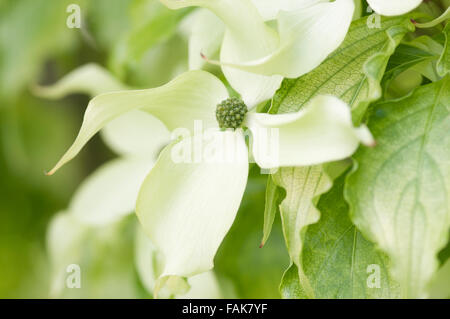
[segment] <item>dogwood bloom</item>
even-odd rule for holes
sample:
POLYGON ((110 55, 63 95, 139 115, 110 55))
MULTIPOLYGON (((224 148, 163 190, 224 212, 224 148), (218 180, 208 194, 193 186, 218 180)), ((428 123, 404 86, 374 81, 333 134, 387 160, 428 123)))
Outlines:
POLYGON ((214 13, 221 21, 205 13, 196 13, 190 28, 187 33, 191 34, 189 45, 191 68, 197 68, 202 65, 198 60, 201 53, 207 56, 215 51, 220 45, 220 62, 208 61, 220 64, 227 80, 240 95, 247 105, 255 105, 272 97, 284 78, 296 78, 314 69, 342 43, 352 20, 354 9, 354 0, 325 1, 321 0, 214 0, 159 0, 172 10, 190 6, 200 6, 214 13), (217 41, 217 37, 223 37, 222 41, 217 41))
POLYGON ((416 8, 421 4, 422 0, 367 0, 368 3, 373 10, 379 14, 387 16, 392 16, 401 15, 406 13, 416 8))
MULTIPOLYGON (((120 156, 102 165, 92 174, 85 179, 75 193, 66 211, 56 214, 48 227, 47 244, 52 270, 50 297, 60 297, 66 294, 67 266, 76 264, 85 269, 93 267, 102 267, 103 271, 96 276, 90 276, 88 286, 82 286, 81 297, 96 297, 100 291, 111 297, 135 297, 133 262, 147 291, 152 292, 158 275, 155 264, 158 254, 150 239, 144 235, 141 226, 128 219, 129 215, 134 212, 140 186, 156 160, 156 156, 164 145, 170 141, 170 135, 167 129, 160 121, 149 114, 138 110, 133 110, 110 122, 102 130, 103 141, 120 156), (131 225, 136 231, 133 260, 123 260, 123 248, 127 251, 132 247, 124 247, 124 243, 118 244, 117 238, 124 235, 124 224, 131 225), (100 257, 106 250, 111 258, 116 255, 117 262, 106 262, 100 257)), ((112 91, 130 89, 115 79, 109 72, 95 64, 88 64, 73 71, 52 86, 34 88, 35 93, 45 98, 56 99, 72 93, 82 93, 93 96, 112 91)), ((213 272, 205 272, 189 279, 190 291, 186 293, 188 287, 184 281, 174 278, 168 288, 158 294, 163 297, 168 297, 173 295, 177 298, 220 298, 221 294, 213 272)))
POLYGON ((221 81, 211 74, 204 71, 188 71, 161 87, 144 90, 129 90, 101 94, 92 99, 87 107, 82 126, 74 143, 48 174, 52 174, 75 156, 89 139, 111 121, 133 110, 139 110, 150 114, 162 121, 169 130, 182 129, 194 134, 199 121, 206 130, 210 130, 214 133, 201 141, 206 144, 199 157, 196 151, 196 135, 184 136, 166 146, 141 186, 136 206, 136 212, 145 232, 162 256, 161 271, 156 286, 156 292, 166 281, 179 277, 189 277, 212 269, 214 255, 236 216, 246 185, 248 170, 248 151, 242 127, 248 127, 252 135, 251 152, 259 166, 265 168, 310 165, 346 158, 356 150, 360 142, 369 145, 373 144, 372 136, 365 126, 353 127, 349 106, 337 98, 330 96, 318 96, 297 113, 275 115, 246 112, 247 106, 239 99, 230 99, 226 88, 221 81), (275 130, 277 157, 271 161, 260 155, 260 147, 267 142, 266 130, 275 130), (178 155, 193 146, 193 154, 179 160, 178 155), (206 154, 221 154, 217 158, 206 154))

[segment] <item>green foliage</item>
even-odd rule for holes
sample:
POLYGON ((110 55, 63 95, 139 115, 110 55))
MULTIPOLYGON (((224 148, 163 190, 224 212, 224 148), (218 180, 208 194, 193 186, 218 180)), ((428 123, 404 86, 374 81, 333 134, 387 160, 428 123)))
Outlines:
MULTIPOLYGON (((144 57, 150 50, 162 45, 173 37, 177 29, 178 24, 188 11, 184 10, 180 11, 169 10, 156 1, 133 1, 129 14, 132 23, 126 32, 122 32, 122 36, 114 47, 111 55, 109 61, 110 68, 121 78, 126 77, 126 73, 140 64, 144 57)), ((171 68, 168 64, 164 63, 165 66, 171 68)))
POLYGON ((307 298, 301 288, 306 280, 311 288, 315 298, 392 298, 398 296, 398 286, 390 279, 388 271, 389 267, 388 260, 380 253, 376 251, 374 246, 371 242, 367 241, 352 223, 348 215, 348 206, 343 196, 343 190, 346 174, 344 174, 335 181, 333 188, 321 197, 316 207, 321 213, 321 218, 319 222, 308 227, 305 235, 302 262, 304 277, 299 279, 296 272, 296 266, 292 265, 286 272, 283 278, 281 289, 284 298, 307 298))
POLYGON ((444 76, 448 73, 450 72, 450 22, 448 22, 445 27, 443 31, 443 32, 445 36, 445 46, 441 56, 438 62, 437 69, 438 72, 440 76, 444 76))
MULTIPOLYGON (((52 180, 45 177, 44 171, 50 162, 71 139, 76 130, 75 123, 76 114, 59 105, 50 105, 24 94, 18 101, 0 110, 0 259, 0 298, 43 298, 48 297, 49 271, 44 242, 47 225, 51 215, 66 205, 77 185, 85 175, 82 163, 75 163, 59 176, 52 180)), ((66 101, 65 106, 71 106, 66 101)))
POLYGON ((317 222, 321 215, 314 205, 318 196, 327 191, 332 185, 329 177, 322 166, 313 166, 311 167, 282 168, 273 176, 275 183, 286 190, 286 198, 280 203, 280 212, 282 221, 286 244, 291 260, 297 268, 299 278, 302 283, 300 287, 303 295, 310 298, 314 298, 314 292, 303 272, 301 256, 305 231, 307 226, 317 222))
POLYGON ((426 296, 426 287, 438 266, 437 253, 447 244, 450 215, 449 197, 450 191, 450 172, 448 164, 450 160, 450 138, 448 134, 450 127, 449 115, 450 99, 450 79, 448 76, 441 81, 421 87, 411 95, 401 99, 378 104, 374 106, 369 126, 378 143, 375 149, 360 149, 355 156, 355 172, 349 177, 346 187, 346 196, 351 206, 351 217, 356 226, 382 250, 389 256, 392 262, 392 276, 401 284, 401 296, 409 298, 417 298, 426 296))
POLYGON ((16 96, 29 82, 35 78, 43 63, 50 53, 54 56, 59 52, 73 48, 76 44, 75 37, 77 32, 67 27, 66 22, 67 15, 66 8, 72 2, 68 0, 59 1, 37 0, 24 0, 20 1, 14 1, 8 6, 0 20, 0 88, 1 86, 0 98, 8 98, 16 96))
MULTIPOLYGON (((331 94, 339 97, 351 105, 355 111, 362 115, 369 102, 381 96, 380 82, 389 58, 404 35, 411 30, 410 22, 403 17, 384 19, 381 24, 382 28, 367 28, 367 17, 353 22, 342 46, 317 68, 311 72, 297 79, 291 80, 285 80, 274 98, 269 113, 283 113, 297 111, 313 97, 320 94, 331 94)), ((323 291, 317 291, 303 268, 304 257, 302 255, 303 240, 308 226, 319 221, 320 215, 315 206, 320 195, 327 191, 332 185, 322 166, 314 167, 282 169, 274 177, 278 176, 278 185, 286 189, 287 197, 280 207, 286 241, 293 265, 286 271, 281 286, 284 297, 300 297, 313 298, 320 294, 324 295, 323 291), (291 286, 288 282, 294 283, 295 288, 285 288, 291 286)), ((353 295, 353 291, 336 294, 336 297, 353 295)))
POLYGON ((51 285, 49 297, 56 298, 145 298, 150 296, 137 284, 139 280, 134 263, 134 253, 132 249, 137 225, 135 216, 131 216, 122 221, 103 227, 89 227, 77 224, 76 220, 71 220, 69 214, 61 214, 51 222, 49 232, 51 238, 53 234, 60 236, 62 232, 66 238, 57 240, 48 240, 47 249, 50 255, 51 285), (73 264, 78 265, 80 270, 80 287, 76 289, 67 286, 65 281, 70 279, 66 270, 67 266, 73 264))
POLYGON ((267 179, 266 191, 265 198, 264 221, 263 232, 263 237, 261 241, 261 246, 264 246, 270 236, 274 221, 276 217, 277 212, 279 211, 278 206, 280 205, 281 201, 285 196, 284 191, 283 193, 283 188, 277 186, 274 181, 272 176, 270 174, 267 179))
MULTIPOLYGON (((287 197, 280 207, 286 241, 292 263, 283 276, 280 288, 284 298, 386 298, 426 296, 429 280, 437 268, 437 254, 447 242, 449 224, 442 223, 449 209, 444 207, 449 193, 443 170, 449 155, 444 131, 448 131, 447 110, 449 89, 444 80, 435 86, 420 88, 408 99, 380 104, 371 109, 370 128, 378 143, 376 148, 361 148, 356 157, 355 173, 348 179, 347 198, 352 205, 352 214, 350 219, 348 205, 342 194, 345 183, 344 177, 339 178, 332 189, 324 195, 320 196, 327 188, 314 195, 306 195, 302 189, 318 184, 294 177, 297 172, 307 172, 313 168, 290 168, 291 175, 285 174, 285 182, 278 185, 286 189, 287 197), (404 183, 416 181, 419 188, 429 188, 426 194, 416 198, 417 203, 426 207, 422 197, 428 198, 428 215, 422 211, 417 218, 400 198, 394 198, 404 183), (421 150, 426 155, 418 156, 419 150, 411 146, 423 140, 430 144, 429 134, 441 142, 441 147, 433 157, 440 168, 433 172, 432 162, 428 172, 420 172, 426 160, 417 165, 417 158, 428 158, 429 150, 421 150), (398 229, 375 226, 393 218, 394 211, 399 214, 395 224, 398 229), (369 281, 375 268, 379 273, 379 288, 371 288, 369 281), (373 203, 374 187, 383 194, 371 208, 369 203, 373 203), (383 129, 377 128, 375 122, 381 113, 385 122, 383 129), (386 248, 380 243, 390 239, 394 242, 386 248), (286 224, 295 225, 296 220, 303 220, 295 227, 286 229, 286 224), (298 209, 287 210, 284 206, 288 203, 298 209), (391 156, 384 166, 383 156, 391 156), (301 207, 298 203, 303 201, 310 206, 301 207), (383 177, 377 177, 380 169, 384 170, 383 177), (428 125, 429 133, 423 126, 428 118, 428 125), (293 238, 297 238, 297 246, 292 247, 293 238), (286 218, 286 211, 290 211, 291 219, 286 218), (436 228, 430 223, 439 223, 440 227, 436 228), (410 147, 404 144, 414 139, 410 147), (374 219, 381 214, 379 223, 374 219), (363 153, 365 162, 359 161, 363 153), (440 188, 436 180, 442 180, 440 188), (413 234, 409 242, 406 237, 413 234), (395 126, 398 133, 392 133, 395 126), (432 218, 430 214, 439 215, 432 218)), ((422 82, 405 83, 417 74, 436 80, 436 62, 439 58, 438 70, 443 68, 447 50, 442 51, 441 45, 428 37, 421 37, 398 46, 405 35, 414 30, 406 16, 382 19, 381 28, 366 28, 367 17, 353 22, 343 44, 316 69, 297 79, 286 79, 273 99, 269 113, 284 113, 297 111, 317 94, 330 94, 338 96, 352 106, 354 121, 358 122, 367 117, 366 110, 370 103, 380 98, 389 99, 389 94, 382 95, 380 82, 396 96, 403 96, 422 82), (404 87, 394 85, 393 79, 404 87)), ((272 212, 275 208, 272 200, 268 200, 266 210, 272 212)), ((408 203, 413 203, 415 197, 410 195, 408 203)))
POLYGON ((349 104, 353 110, 355 123, 360 121, 369 103, 381 97, 381 89, 379 83, 383 76, 389 58, 406 33, 415 30, 409 18, 401 17, 388 18, 381 20, 380 28, 376 27, 369 28, 367 17, 362 18, 353 22, 342 45, 333 53, 318 67, 311 72, 297 79, 288 79, 284 80, 281 87, 273 99, 270 113, 284 113, 297 111, 313 97, 322 94, 331 94, 340 98, 349 104))

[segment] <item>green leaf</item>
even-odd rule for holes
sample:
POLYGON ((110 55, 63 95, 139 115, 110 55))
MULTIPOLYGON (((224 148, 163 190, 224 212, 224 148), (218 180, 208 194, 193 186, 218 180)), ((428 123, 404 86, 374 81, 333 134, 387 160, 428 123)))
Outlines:
POLYGON ((431 63, 437 59, 440 53, 441 49, 440 45, 427 36, 416 38, 416 39, 408 43, 400 44, 396 49, 394 54, 390 57, 383 79, 383 87, 387 87, 390 83, 390 81, 402 73, 419 64, 431 63), (436 53, 435 50, 439 50, 439 53, 436 53), (430 46, 434 46, 431 49, 430 46))
POLYGON ((394 78, 386 82, 387 86, 384 92, 383 100, 388 100, 393 99, 400 98, 408 94, 421 85, 423 81, 422 73, 411 68, 406 70, 398 75, 394 78))
POLYGON ((131 34, 128 40, 129 59, 139 59, 150 47, 167 39, 175 32, 178 21, 184 16, 185 12, 165 10, 157 15, 146 24, 131 34))
POLYGON ((384 77, 389 78, 394 76, 406 70, 416 64, 426 61, 435 57, 432 53, 425 51, 415 46, 408 44, 402 44, 397 47, 395 53, 391 57, 388 63, 384 77))
POLYGON ((324 193, 331 187, 332 183, 331 179, 326 173, 322 165, 304 167, 280 168, 278 172, 272 175, 274 181, 279 187, 283 187, 286 191, 286 197, 282 202, 280 206, 280 211, 284 235, 288 252, 292 262, 298 267, 298 275, 302 283, 302 294, 310 298, 314 298, 314 292, 304 276, 302 269, 301 255, 304 235, 307 226, 317 222, 320 218, 320 214, 315 205, 318 196, 324 193))
POLYGON ((102 49, 107 50, 111 50, 117 42, 117 39, 121 38, 127 32, 128 32, 131 26, 131 17, 128 17, 132 7, 136 0, 117 0, 113 1, 107 0, 97 0, 95 1, 89 1, 88 6, 88 10, 86 18, 87 22, 87 27, 92 34, 96 45, 102 49))
POLYGON ((321 218, 319 222, 308 227, 305 237, 302 259, 303 272, 305 277, 299 281, 296 271, 296 266, 292 265, 284 275, 281 286, 282 295, 286 298, 305 298, 301 287, 306 279, 313 290, 315 298, 391 298, 398 297, 398 285, 394 284, 389 276, 387 258, 375 250, 374 245, 365 239, 352 223, 348 215, 348 206, 343 197, 343 188, 346 175, 345 174, 336 180, 332 189, 321 197, 317 207, 321 214, 321 218))
POLYGON ((297 266, 292 263, 290 265, 283 275, 280 286, 280 291, 283 299, 299 299, 306 298, 309 296, 305 296, 304 291, 301 286, 297 266))
POLYGON ((66 50, 71 49, 76 42, 77 29, 71 29, 66 26, 66 19, 71 14, 66 12, 67 6, 73 2, 68 0, 59 1, 37 0, 24 0, 22 1, 14 1, 7 5, 0 20, 0 84, 1 90, 0 97, 16 97, 29 81, 36 76, 44 60, 66 50))
MULTIPOLYGON (((321 94, 329 94, 337 96, 351 105, 355 116, 359 122, 369 103, 381 96, 380 82, 389 58, 405 34, 414 29, 408 18, 402 17, 384 19, 380 28, 367 28, 367 18, 363 18, 352 23, 348 34, 340 48, 331 55, 317 68, 311 72, 297 79, 286 79, 272 101, 270 113, 286 113, 298 111, 302 107, 312 98, 321 94)), ((283 168, 273 177, 278 185, 286 189, 287 195, 280 208, 286 241, 291 258, 294 264, 286 273, 284 283, 288 277, 295 281, 295 277, 289 276, 292 272, 297 272, 297 277, 302 281, 301 295, 305 297, 314 297, 316 293, 303 272, 301 254, 304 234, 307 226, 318 221, 320 216, 314 204, 318 196, 328 190, 332 184, 331 180, 323 170, 322 166, 297 168, 283 168)))
POLYGON ((145 297, 138 288, 133 256, 133 243, 136 220, 132 218, 128 218, 121 221, 97 228, 87 226, 79 222, 69 213, 60 213, 51 221, 47 234, 47 249, 50 261, 51 271, 51 277, 50 298, 138 298, 145 297), (74 289, 66 284, 76 274, 76 270, 68 266, 79 266, 80 284, 79 289, 74 289))
POLYGON ((450 22, 448 22, 445 27, 443 31, 443 32, 445 36, 445 46, 437 65, 437 71, 439 75, 443 77, 444 76, 448 73, 450 72, 450 22))
POLYGON ((438 266, 437 254, 447 244, 450 221, 450 165, 450 135, 449 107, 450 103, 450 77, 422 87, 406 98, 378 104, 374 109, 369 126, 379 145, 373 149, 361 148, 355 156, 355 172, 348 178, 345 195, 351 207, 351 217, 356 226, 383 251, 389 256, 392 263, 392 276, 401 286, 401 296, 409 298, 417 298, 426 296, 426 287, 438 266))
POLYGON ((263 231, 263 238, 260 247, 264 246, 270 235, 275 218, 277 213, 279 209, 278 206, 280 205, 281 201, 284 196, 283 189, 279 187, 275 184, 271 175, 269 175, 267 179, 266 191, 265 196, 264 222, 263 231))
MULTIPOLYGON (((151 14, 141 14, 140 19, 145 19, 143 22, 136 25, 126 34, 122 38, 113 51, 109 64, 110 68, 121 77, 125 76, 125 71, 133 64, 139 62, 150 49, 169 40, 176 32, 178 23, 190 10, 173 11, 166 8, 158 2, 149 4, 152 9, 151 14)), ((145 2, 136 4, 137 8, 142 8, 139 10, 146 11, 140 5, 146 5, 145 2)))
POLYGON ((428 36, 421 36, 407 43, 417 48, 425 51, 431 54, 433 56, 428 59, 412 65, 410 69, 415 71, 419 73, 428 79, 433 82, 439 81, 441 78, 438 74, 436 70, 436 63, 443 51, 444 36, 442 34, 442 45, 441 42, 441 38, 437 37, 432 38, 428 36))
POLYGON ((333 53, 318 67, 311 72, 297 79, 285 79, 281 87, 273 99, 270 113, 285 113, 297 111, 313 97, 322 94, 329 94, 337 96, 352 106, 355 123, 360 122, 369 103, 377 99, 381 96, 380 82, 383 76, 389 58, 406 33, 415 30, 408 17, 399 17, 382 19, 381 28, 369 28, 367 24, 367 17, 354 21, 351 26, 346 38, 341 46, 333 53))
POLYGON ((421 36, 409 42, 405 43, 399 45, 389 60, 383 79, 382 84, 384 91, 383 99, 385 100, 402 97, 406 95, 422 84, 424 76, 432 81, 436 81, 440 79, 435 71, 435 64, 441 53, 443 48, 441 44, 435 41, 430 36, 421 36))

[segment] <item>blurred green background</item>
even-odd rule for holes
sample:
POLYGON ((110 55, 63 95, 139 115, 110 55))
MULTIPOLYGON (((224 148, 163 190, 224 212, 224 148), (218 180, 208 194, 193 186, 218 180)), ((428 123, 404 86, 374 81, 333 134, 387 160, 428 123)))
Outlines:
MULTIPOLYGON (((94 62, 110 70, 118 78, 131 86, 152 87, 163 84, 187 68, 187 44, 178 24, 189 11, 169 11, 153 0, 0 0, 0 298, 47 298, 51 273, 45 241, 48 224, 54 214, 66 208, 73 193, 82 180, 101 164, 115 156, 98 137, 94 138, 74 161, 52 177, 45 176, 44 172, 52 166, 75 137, 89 98, 83 95, 73 95, 54 102, 32 95, 32 85, 53 83, 72 70, 87 63, 94 62), (81 28, 67 28, 66 21, 70 14, 66 11, 68 4, 79 4, 83 18, 81 28)), ((263 249, 258 248, 261 239, 264 206, 265 178, 253 170, 244 200, 236 221, 216 257, 216 272, 225 297, 262 298, 277 298, 280 279, 288 261, 278 220, 271 238, 263 249)), ((104 297, 101 289, 93 293, 80 291, 79 297, 104 297)), ((135 272, 134 263, 129 254, 121 254, 130 269, 135 272)), ((112 296, 121 297, 120 288, 112 296)), ((145 292, 134 297, 149 297, 145 292)), ((101 257, 108 259, 109 253, 101 257)), ((122 249, 131 251, 132 247, 122 249)))

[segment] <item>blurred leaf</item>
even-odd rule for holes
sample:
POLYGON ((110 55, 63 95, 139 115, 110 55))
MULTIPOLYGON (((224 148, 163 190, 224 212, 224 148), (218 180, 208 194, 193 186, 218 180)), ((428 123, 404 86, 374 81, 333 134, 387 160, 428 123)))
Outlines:
POLYGON ((145 53, 139 63, 129 65, 128 69, 129 73, 129 83, 136 86, 146 88, 155 87, 163 85, 182 73, 188 70, 187 63, 187 45, 184 39, 177 35, 175 35, 168 40, 154 46, 145 53))
POLYGON ((105 50, 111 50, 120 38, 131 28, 132 24, 130 20, 131 9, 136 0, 96 0, 94 1, 89 1, 87 13, 86 17, 87 21, 87 27, 100 47, 105 50))
POLYGON ((0 272, 2 276, 0 282, 0 296, 12 298, 47 298, 48 278, 48 268, 44 248, 44 237, 48 220, 53 213, 65 206, 76 185, 82 179, 81 162, 72 165, 59 176, 51 179, 44 175, 44 171, 65 146, 71 141, 76 131, 75 123, 76 117, 75 111, 69 112, 60 104, 67 105, 68 100, 57 103, 44 103, 24 93, 7 108, 0 109, 0 272))
POLYGON ((399 74, 394 78, 388 82, 388 86, 384 94, 384 98, 385 100, 402 97, 408 94, 415 89, 421 85, 423 81, 422 75, 417 71, 413 69, 407 69, 399 74))
MULTIPOLYGON (((66 11, 67 5, 73 2, 69 0, 19 0, 7 5, 0 21, 0 85, 2 89, 0 97, 7 98, 16 96, 36 75, 40 68, 43 61, 61 51, 71 49, 76 42, 75 38, 78 29, 71 29, 67 27, 66 20, 69 15, 66 11)), ((5 106, 2 102, 0 107, 5 106)))
POLYGON ((382 85, 384 89, 384 100, 392 99, 401 97, 409 93, 423 82, 423 76, 433 81, 439 80, 435 70, 436 62, 440 55, 443 49, 442 45, 429 36, 420 36, 408 42, 400 44, 397 48, 394 54, 390 58, 383 78, 382 85))
POLYGON ((74 122, 74 115, 55 103, 44 103, 24 94, 9 110, 5 109, 0 119, 2 130, 0 137, 3 141, 2 145, 5 159, 8 166, 16 175, 25 178, 27 183, 67 197, 72 189, 67 189, 67 180, 72 181, 71 185, 80 181, 79 171, 80 165, 72 166, 60 176, 52 179, 45 176, 45 171, 54 160, 60 155, 60 151, 70 143, 77 129, 74 122))
MULTIPOLYGON (((120 40, 112 53, 109 63, 110 67, 121 79, 125 77, 127 69, 134 64, 137 64, 148 51, 155 46, 169 40, 174 34, 177 29, 177 24, 185 15, 190 10, 170 10, 161 4, 156 2, 150 3, 152 10, 151 15, 140 19, 141 23, 135 26, 120 40)), ((139 8, 148 4, 142 1, 135 4, 139 8)))
POLYGON ((431 61, 436 59, 437 55, 417 47, 410 44, 402 44, 397 47, 395 52, 389 60, 383 80, 384 81, 388 81, 406 70, 419 63, 426 61, 431 61))
POLYGON ((149 48, 169 38, 175 32, 178 21, 184 16, 178 11, 162 10, 162 12, 152 19, 148 23, 131 34, 128 39, 128 52, 127 57, 132 60, 138 60, 149 48))
POLYGON ((430 297, 433 298, 450 299, 450 260, 446 260, 448 261, 442 265, 435 275, 432 281, 430 288, 430 297))
POLYGON ((67 298, 134 298, 141 297, 137 284, 137 275, 135 271, 133 253, 133 244, 136 221, 134 216, 120 222, 101 227, 91 227, 81 224, 68 213, 63 213, 56 216, 50 225, 47 239, 48 249, 52 270, 52 283, 50 297, 67 298), (69 265, 75 265, 79 267, 80 288, 74 288, 67 285, 67 281, 74 270, 70 271, 69 265))

